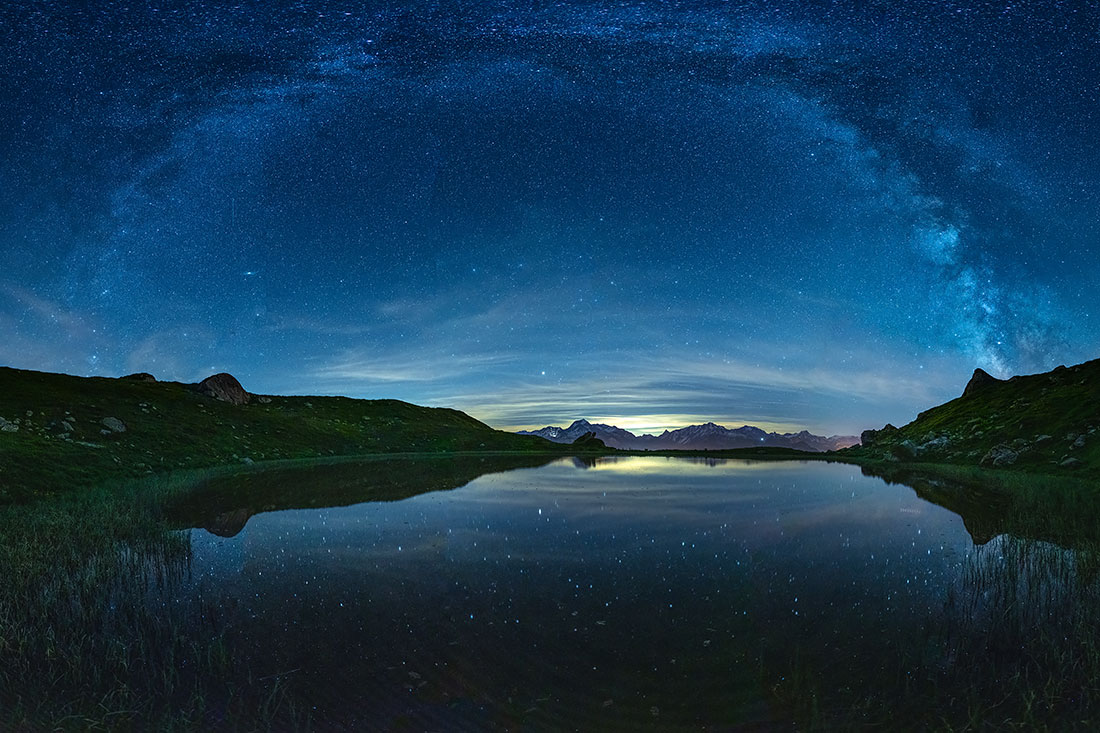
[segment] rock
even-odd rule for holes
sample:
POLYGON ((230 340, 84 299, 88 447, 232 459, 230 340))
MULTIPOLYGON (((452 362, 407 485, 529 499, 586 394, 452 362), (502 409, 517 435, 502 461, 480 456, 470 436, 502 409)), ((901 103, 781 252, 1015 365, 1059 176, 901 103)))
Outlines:
POLYGON ((1059 464, 1060 467, 1070 469, 1076 469, 1081 467, 1085 464, 1080 460, 1073 457, 1065 457, 1059 464))
POLYGON ((120 420, 114 417, 106 417, 101 420, 101 424, 111 432, 118 433, 125 432, 127 429, 126 425, 120 420))
POLYGON ((1079 449, 1084 447, 1086 443, 1086 435, 1080 435, 1070 446, 1071 449, 1079 449))
POLYGON ((253 465, 255 461, 251 458, 247 456, 243 458, 242 457, 241 462, 246 465, 253 465))
POLYGON ((991 465, 996 468, 1008 466, 1013 464, 1019 459, 1019 454, 1008 446, 1004 444, 1000 444, 990 449, 980 461, 980 465, 991 465))
POLYGON ((1053 439, 1052 435, 1044 434, 1037 436, 1034 440, 1035 444, 1040 444, 1045 443, 1053 439))
POLYGON ((608 448, 603 440, 598 437, 594 431, 589 431, 576 438, 571 445, 578 448, 589 450, 600 450, 608 448))
POLYGON ((994 384, 998 384, 1002 381, 993 377, 982 369, 976 368, 970 380, 964 389, 962 396, 966 397, 984 389, 994 384))
POLYGON ((256 397, 257 401, 261 404, 269 404, 273 401, 270 397, 262 395, 256 397))
POLYGON ((143 382, 157 382, 156 378, 151 374, 143 372, 139 372, 121 377, 120 379, 125 380, 143 382))
POLYGON ((886 438, 890 437, 898 432, 898 428, 891 424, 887 424, 880 430, 866 430, 861 433, 860 440, 862 446, 866 447, 881 441, 886 438))
POLYGON ((914 458, 919 456, 921 451, 913 441, 907 439, 901 442, 898 447, 899 457, 906 458, 914 458))
POLYGON ((236 405, 243 405, 250 402, 251 396, 241 385, 236 378, 227 373, 219 373, 205 379, 198 385, 198 390, 203 394, 209 397, 236 405))
POLYGON ((933 437, 927 440, 917 447, 918 453, 945 451, 950 444, 949 436, 942 435, 937 437, 933 437))
POLYGON ((18 432, 19 428, 17 424, 10 422, 0 416, 0 432, 12 432, 10 433, 18 432))

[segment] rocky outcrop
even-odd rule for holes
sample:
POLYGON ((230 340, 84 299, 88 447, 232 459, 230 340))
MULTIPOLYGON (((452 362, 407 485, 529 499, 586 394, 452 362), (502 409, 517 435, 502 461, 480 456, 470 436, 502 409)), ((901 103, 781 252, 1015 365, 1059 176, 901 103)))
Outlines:
POLYGON ((600 439, 594 431, 590 431, 583 434, 574 440, 571 445, 577 448, 587 450, 606 450, 607 447, 603 440, 600 439))
POLYGON ((1100 440, 1092 437, 1100 432, 1096 416, 1100 414, 1100 359, 1068 367, 1062 366, 1048 372, 1000 380, 977 368, 960 397, 920 413, 914 421, 898 429, 866 430, 862 435, 862 446, 846 451, 847 456, 894 463, 940 463, 1057 474, 1067 469, 1094 477, 1100 469, 1100 440))
POLYGON ((980 465, 985 466, 991 466, 995 468, 1001 468, 1012 465, 1019 459, 1019 452, 1004 444, 999 444, 990 449, 980 461, 980 465))
POLYGON ((891 424, 887 424, 880 430, 866 430, 861 433, 860 440, 860 444, 865 447, 871 446, 885 438, 889 438, 893 436, 898 432, 898 428, 891 424))
POLYGON ((980 368, 976 368, 970 380, 964 389, 962 396, 967 397, 992 385, 1001 383, 1002 381, 992 376, 980 368))
POLYGON ((157 380, 152 374, 144 372, 133 373, 119 378, 123 380, 143 382, 156 382, 157 380))
POLYGON ((198 386, 198 391, 209 397, 236 405, 248 404, 251 400, 251 395, 244 389, 236 378, 227 373, 219 373, 204 379, 198 386))

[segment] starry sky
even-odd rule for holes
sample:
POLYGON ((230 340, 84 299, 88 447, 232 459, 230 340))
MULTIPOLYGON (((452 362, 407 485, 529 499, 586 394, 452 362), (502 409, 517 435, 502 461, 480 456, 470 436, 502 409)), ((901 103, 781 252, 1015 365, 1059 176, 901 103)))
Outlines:
POLYGON ((958 395, 975 366, 1002 377, 1100 357, 1100 11, 1083 2, 904 2, 496 2, 61 2, 31 0, 0 5, 0 365, 89 375, 152 374, 185 382, 229 370, 252 392, 390 397, 463 410, 498 428, 516 429, 590 418, 646 433, 705 421, 832 434, 909 421, 919 411, 958 395))

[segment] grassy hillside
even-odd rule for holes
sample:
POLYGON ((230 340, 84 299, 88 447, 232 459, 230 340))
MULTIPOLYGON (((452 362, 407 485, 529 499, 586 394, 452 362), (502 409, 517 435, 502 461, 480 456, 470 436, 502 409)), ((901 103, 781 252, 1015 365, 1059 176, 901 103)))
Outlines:
POLYGON ((395 400, 360 400, 338 397, 276 397, 253 399, 249 404, 235 405, 200 393, 193 385, 110 378, 85 378, 0 367, 0 502, 100 483, 106 480, 191 468, 277 459, 396 452, 507 451, 567 451, 569 446, 558 446, 540 438, 497 431, 458 410, 422 407, 395 400))
POLYGON ((920 414, 917 419, 901 428, 891 426, 862 433, 863 445, 838 452, 841 456, 898 463, 943 463, 1100 479, 1100 359, 1072 367, 1060 367, 1047 373, 997 380, 978 370, 961 397, 920 414))

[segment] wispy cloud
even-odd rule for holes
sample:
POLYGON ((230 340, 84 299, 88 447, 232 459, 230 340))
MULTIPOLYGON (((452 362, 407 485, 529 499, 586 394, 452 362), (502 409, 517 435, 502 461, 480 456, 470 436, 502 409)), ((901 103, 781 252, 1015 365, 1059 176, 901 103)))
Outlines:
POLYGON ((0 309, 0 364, 19 367, 40 368, 44 365, 78 374, 101 374, 100 353, 110 353, 108 334, 93 316, 69 308, 57 301, 42 296, 30 289, 11 283, 0 282, 0 300, 8 300, 11 305, 0 309))
POLYGON ((488 370, 514 361, 514 357, 503 355, 477 354, 443 354, 424 352, 416 354, 404 353, 384 355, 370 355, 360 351, 352 351, 315 370, 311 375, 323 384, 353 385, 360 388, 380 383, 418 383, 451 381, 475 374, 483 374, 488 370))
MULTIPOLYGON (((730 425, 752 424, 779 432, 808 428, 823 432, 847 432, 873 424, 861 422, 888 409, 890 420, 906 405, 930 405, 938 386, 917 374, 899 374, 883 360, 857 359, 855 364, 812 364, 821 354, 806 354, 784 367, 765 361, 697 356, 653 357, 640 342, 632 349, 594 350, 570 356, 567 369, 538 370, 538 356, 525 349, 492 351, 453 334, 462 329, 443 326, 444 334, 410 350, 394 345, 385 350, 351 349, 318 366, 305 376, 307 385, 297 390, 369 396, 395 396, 417 402, 460 409, 499 428, 526 429, 570 422, 578 418, 597 419, 644 432, 655 432, 712 420, 730 425)), ((461 323, 494 323, 499 309, 492 305, 483 312, 455 319, 461 323)), ((487 343, 502 343, 493 337, 487 343)))

